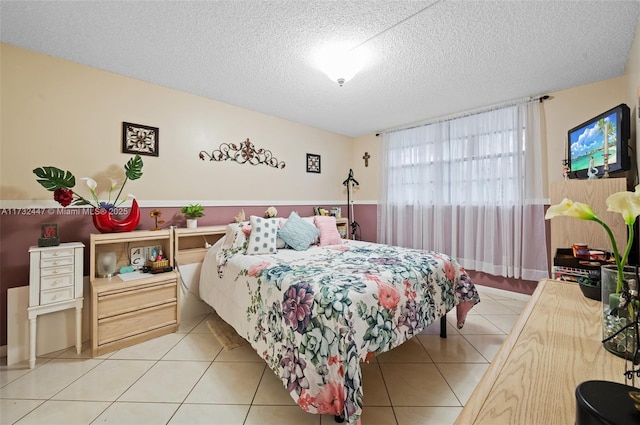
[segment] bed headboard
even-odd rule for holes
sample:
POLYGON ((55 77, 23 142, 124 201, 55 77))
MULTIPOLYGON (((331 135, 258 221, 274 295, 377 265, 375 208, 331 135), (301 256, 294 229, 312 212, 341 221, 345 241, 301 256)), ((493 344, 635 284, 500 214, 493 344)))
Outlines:
POLYGON ((216 225, 214 226, 205 226, 194 228, 174 228, 174 248, 175 258, 177 265, 189 264, 202 262, 208 249, 207 244, 212 245, 225 235, 226 231, 227 225, 216 225))
MULTIPOLYGON (((174 228, 174 251, 176 263, 178 265, 197 263, 202 263, 208 249, 207 244, 212 245, 226 234, 227 225, 215 225, 213 226, 205 226, 194 228, 174 228)), ((336 218, 336 225, 342 238, 346 238, 347 233, 348 222, 347 218, 336 218)))

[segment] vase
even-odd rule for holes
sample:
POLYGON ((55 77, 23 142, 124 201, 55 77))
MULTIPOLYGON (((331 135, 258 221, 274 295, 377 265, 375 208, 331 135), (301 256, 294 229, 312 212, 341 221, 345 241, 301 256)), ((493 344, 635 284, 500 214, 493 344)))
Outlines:
MULTIPOLYGON (((606 350, 620 357, 631 360, 636 364, 640 364, 640 355, 636 352, 637 343, 635 328, 631 326, 640 305, 635 301, 623 308, 620 307, 620 293, 618 289, 618 273, 616 265, 602 265, 601 270, 601 287, 602 293, 601 298, 603 310, 603 345, 606 350)), ((623 277, 627 288, 637 289, 639 267, 633 266, 624 266, 623 277)))
POLYGON ((126 232, 134 230, 140 222, 140 211, 136 199, 133 199, 131 208, 128 215, 124 218, 119 220, 115 219, 110 211, 102 208, 96 208, 92 217, 94 225, 99 232, 104 233, 126 232))
POLYGON ((186 227, 189 228, 197 228, 197 219, 187 219, 186 222, 186 227))

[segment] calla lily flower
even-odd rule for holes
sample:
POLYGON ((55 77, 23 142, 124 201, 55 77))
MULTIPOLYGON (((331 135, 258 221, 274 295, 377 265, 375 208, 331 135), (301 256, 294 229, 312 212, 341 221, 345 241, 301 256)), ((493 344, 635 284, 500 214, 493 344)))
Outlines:
POLYGON ((93 193, 97 187, 97 182, 94 180, 88 177, 82 177, 81 180, 85 180, 87 185, 93 193))
POLYGON ((568 198, 564 198, 559 204, 550 206, 545 215, 545 219, 549 219, 558 216, 567 216, 587 220, 593 220, 597 218, 591 207, 586 204, 578 202, 574 202, 568 198))
POLYGON ((640 215, 640 185, 635 187, 634 192, 618 192, 611 195, 607 198, 606 202, 608 206, 608 211, 617 212, 622 214, 624 220, 627 225, 634 225, 637 216, 640 215))
POLYGON ((111 183, 110 190, 111 191, 115 188, 118 183, 118 181, 112 178, 109 179, 111 183))

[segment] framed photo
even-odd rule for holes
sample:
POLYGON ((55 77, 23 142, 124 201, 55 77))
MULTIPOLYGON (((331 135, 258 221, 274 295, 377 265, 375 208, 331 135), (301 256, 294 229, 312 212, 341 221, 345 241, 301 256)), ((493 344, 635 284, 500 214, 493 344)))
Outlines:
POLYGON ((321 173, 321 159, 320 155, 312 154, 307 153, 306 157, 307 159, 307 172, 314 173, 321 173))
POLYGON ((46 247, 57 246, 60 244, 60 240, 58 236, 58 225, 55 223, 45 223, 41 225, 41 236, 38 240, 38 247, 46 247))
POLYGON ((41 238, 57 238, 58 236, 58 225, 55 223, 45 223, 41 225, 41 238))
POLYGON ((159 156, 159 128, 143 125, 125 122, 122 122, 122 152, 125 153, 145 155, 155 156, 159 156))

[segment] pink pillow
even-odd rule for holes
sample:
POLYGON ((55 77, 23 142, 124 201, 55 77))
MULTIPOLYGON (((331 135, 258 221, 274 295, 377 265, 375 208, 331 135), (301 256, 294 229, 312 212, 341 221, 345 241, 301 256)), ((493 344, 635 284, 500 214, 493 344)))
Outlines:
POLYGON ((315 225, 320 231, 320 246, 332 245, 341 244, 341 238, 336 226, 336 221, 335 217, 331 216, 315 216, 314 219, 315 225))
POLYGON ((251 224, 246 224, 242 227, 242 231, 246 234, 245 235, 249 236, 251 232, 252 227, 251 224))

